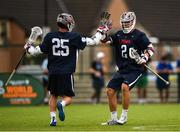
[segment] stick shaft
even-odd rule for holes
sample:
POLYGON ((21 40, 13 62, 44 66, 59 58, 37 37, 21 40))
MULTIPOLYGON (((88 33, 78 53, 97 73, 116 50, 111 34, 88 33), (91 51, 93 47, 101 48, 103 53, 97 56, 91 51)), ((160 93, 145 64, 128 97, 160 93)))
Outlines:
POLYGON ((5 86, 7 86, 13 75, 14 75, 16 71, 15 68, 9 77, 5 84, 5 86))
POLYGON ((21 57, 16 66, 13 70, 11 74, 5 84, 5 86, 7 86, 9 82, 17 70, 21 62, 26 54, 26 52, 25 50, 21 57))
POLYGON ((15 68, 15 70, 17 70, 21 62, 26 54, 26 51, 24 51, 20 59, 15 68))
POLYGON ((148 69, 159 78, 167 84, 168 84, 170 83, 163 78, 157 73, 155 71, 145 64, 144 66, 148 69))

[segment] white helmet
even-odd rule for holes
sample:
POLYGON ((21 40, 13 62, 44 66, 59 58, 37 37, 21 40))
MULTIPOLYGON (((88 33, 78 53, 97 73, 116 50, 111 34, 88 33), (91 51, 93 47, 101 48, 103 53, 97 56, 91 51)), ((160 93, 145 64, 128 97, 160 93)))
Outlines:
POLYGON ((98 52, 96 56, 98 60, 99 59, 100 59, 104 57, 106 55, 102 52, 98 52))
POLYGON ((136 16, 134 12, 126 12, 122 14, 120 18, 120 22, 122 29, 125 34, 129 33, 133 30, 136 23, 136 16))

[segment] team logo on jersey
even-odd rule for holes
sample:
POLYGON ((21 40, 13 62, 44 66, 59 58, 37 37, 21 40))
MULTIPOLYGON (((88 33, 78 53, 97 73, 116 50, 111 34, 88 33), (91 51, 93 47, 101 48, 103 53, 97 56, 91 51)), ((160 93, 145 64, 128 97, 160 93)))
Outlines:
POLYGON ((84 36, 83 38, 82 36, 81 41, 85 43, 86 42, 86 38, 84 36))
POLYGON ((125 39, 123 39, 118 41, 120 42, 118 43, 123 44, 131 44, 131 40, 125 39))

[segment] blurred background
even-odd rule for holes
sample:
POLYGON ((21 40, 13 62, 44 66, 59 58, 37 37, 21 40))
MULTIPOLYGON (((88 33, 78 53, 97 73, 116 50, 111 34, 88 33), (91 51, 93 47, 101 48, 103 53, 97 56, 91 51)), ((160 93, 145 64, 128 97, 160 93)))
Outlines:
MULTIPOLYGON (((114 33, 120 29, 120 15, 125 11, 133 11, 136 13, 137 21, 136 27, 146 33, 155 47, 155 53, 149 65, 155 70, 163 70, 158 67, 162 59, 166 64, 171 65, 169 69, 164 68, 164 73, 166 77, 171 83, 170 87, 164 88, 163 89, 159 88, 156 76, 149 72, 147 72, 147 79, 142 81, 140 84, 144 83, 143 86, 136 86, 132 91, 131 98, 131 102, 138 103, 175 103, 180 102, 180 91, 178 78, 179 74, 178 58, 180 57, 180 23, 179 25, 180 17, 179 10, 180 4, 179 0, 120 0, 35 0, 2 0, 0 6, 0 74, 10 73, 16 65, 23 52, 23 47, 30 33, 33 26, 40 26, 43 30, 43 36, 39 38, 36 44, 40 44, 45 34, 51 31, 57 31, 56 18, 59 13, 66 12, 72 14, 75 20, 76 24, 74 31, 80 32, 81 34, 89 37, 94 34, 99 23, 100 15, 103 11, 107 11, 111 13, 111 18, 113 21, 113 28, 109 34, 114 33), (162 99, 163 93, 165 100, 162 99)), ((97 54, 101 52, 105 53, 102 62, 104 69, 104 73, 105 85, 116 70, 114 52, 111 46, 105 45, 99 45, 97 46, 90 46, 80 53, 75 76, 75 90, 76 96, 73 101, 76 103, 103 103, 107 102, 105 88, 101 88, 100 102, 95 101, 92 97, 94 91, 92 83, 92 76, 90 70, 92 67, 92 62, 97 59, 97 54)), ((22 62, 22 63, 18 70, 18 74, 29 74, 38 79, 41 85, 35 86, 34 90, 40 88, 46 87, 46 85, 43 78, 47 75, 44 70, 43 61, 46 57, 45 55, 41 55, 34 57, 27 55, 22 62)), ((28 99, 31 100, 31 97, 0 96, 1 99, 9 97, 10 101, 10 104, 21 104, 23 99, 25 104, 28 99)), ((121 95, 119 91, 118 96, 119 103, 121 95)), ((41 99, 40 103, 46 102, 46 100, 41 99)), ((15 75, 12 79, 18 81, 15 75)), ((0 79, 3 88, 2 76, 0 79)), ((39 93, 44 95, 45 98, 47 94, 39 93)), ((20 84, 17 83, 15 88, 20 84)), ((9 85, 13 85, 12 81, 9 85)), ((4 80, 8 79, 6 76, 4 80)))

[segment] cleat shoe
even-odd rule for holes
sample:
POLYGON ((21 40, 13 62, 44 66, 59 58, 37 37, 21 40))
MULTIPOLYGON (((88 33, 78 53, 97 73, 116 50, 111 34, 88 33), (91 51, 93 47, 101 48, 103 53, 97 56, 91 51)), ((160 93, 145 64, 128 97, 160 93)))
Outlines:
POLYGON ((120 124, 116 121, 118 120, 110 120, 110 121, 103 123, 100 124, 102 125, 116 125, 120 124))
POLYGON ((50 126, 56 126, 56 120, 54 116, 53 118, 51 118, 50 126))
POLYGON ((58 100, 57 104, 57 108, 59 112, 59 119, 62 121, 66 120, 65 119, 65 115, 64 110, 62 105, 58 100))
POLYGON ((118 121, 117 119, 118 124, 122 125, 126 123, 127 121, 127 116, 121 116, 121 117, 118 121))

